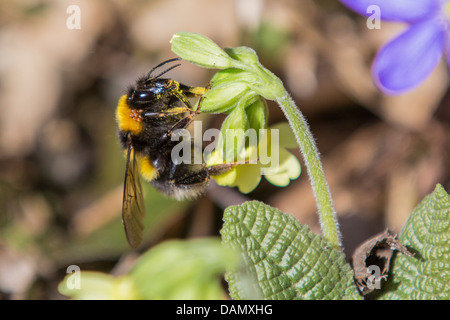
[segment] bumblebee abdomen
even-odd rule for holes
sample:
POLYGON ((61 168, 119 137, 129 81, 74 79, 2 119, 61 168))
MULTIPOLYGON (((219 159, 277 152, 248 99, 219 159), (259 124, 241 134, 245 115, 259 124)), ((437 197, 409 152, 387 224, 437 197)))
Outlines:
POLYGON ((154 166, 149 156, 137 156, 138 165, 141 176, 146 180, 150 182, 154 180, 158 175, 158 171, 154 166))
POLYGON ((181 164, 175 164, 170 160, 165 162, 163 166, 160 167, 157 178, 152 180, 151 184, 161 192, 166 195, 180 200, 185 199, 192 199, 197 197, 203 193, 209 181, 209 177, 207 172, 202 165, 179 163, 181 164))
POLYGON ((159 179, 155 179, 151 181, 152 185, 163 194, 169 197, 174 198, 178 200, 195 199, 196 198, 203 193, 204 193, 206 185, 209 184, 207 180, 199 182, 195 184, 185 185, 181 185, 172 180, 159 179))

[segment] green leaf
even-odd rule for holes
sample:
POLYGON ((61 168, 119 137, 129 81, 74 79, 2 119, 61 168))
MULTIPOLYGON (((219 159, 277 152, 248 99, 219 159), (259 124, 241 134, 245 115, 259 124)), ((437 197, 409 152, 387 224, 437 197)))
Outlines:
POLYGON ((345 261, 345 257, 343 253, 329 247, 320 236, 312 233, 309 227, 301 225, 295 218, 276 209, 257 201, 251 201, 239 206, 233 206, 226 208, 224 216, 224 225, 221 231, 223 241, 226 246, 240 250, 245 266, 227 271, 225 278, 229 283, 230 294, 232 298, 239 299, 359 299, 360 296, 353 282, 353 271, 345 261))
POLYGON ((220 276, 224 273, 225 269, 237 263, 238 257, 232 250, 223 247, 218 238, 198 239, 187 241, 173 240, 160 244, 144 254, 130 272, 129 277, 134 282, 134 286, 141 297, 145 299, 222 299, 226 296, 220 282, 220 276))
POLYGON ((237 264, 239 258, 235 252, 223 246, 218 238, 209 238, 186 241, 174 240, 162 243, 152 248, 141 256, 129 273, 118 277, 99 272, 83 271, 68 275, 60 283, 58 287, 59 292, 74 299, 158 299, 181 299, 185 300, 198 299, 224 299, 226 295, 221 284, 221 277, 225 270, 231 268, 237 264))
POLYGON ((383 299, 418 299, 422 300, 435 299, 441 299, 446 300, 450 299, 450 197, 442 186, 438 184, 433 193, 425 197, 423 201, 419 204, 408 219, 398 240, 416 255, 411 257, 397 253, 393 262, 392 274, 386 287, 383 299))

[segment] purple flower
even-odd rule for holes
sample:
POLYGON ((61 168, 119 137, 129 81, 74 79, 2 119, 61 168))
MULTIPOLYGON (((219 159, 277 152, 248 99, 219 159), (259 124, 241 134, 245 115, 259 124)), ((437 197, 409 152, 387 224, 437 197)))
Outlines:
POLYGON ((367 8, 373 5, 378 7, 382 20, 409 23, 407 30, 383 46, 377 54, 372 67, 372 75, 376 84, 385 94, 399 94, 412 89, 416 87, 426 79, 438 65, 445 51, 447 61, 450 68, 450 0, 339 0, 344 4, 356 12, 367 17, 371 16, 374 12, 367 8))

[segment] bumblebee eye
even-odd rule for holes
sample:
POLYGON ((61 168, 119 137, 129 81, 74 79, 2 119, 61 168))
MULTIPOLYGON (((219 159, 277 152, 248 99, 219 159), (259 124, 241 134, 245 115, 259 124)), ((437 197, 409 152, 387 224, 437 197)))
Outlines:
POLYGON ((155 100, 155 93, 151 91, 134 91, 133 95, 133 100, 136 102, 147 102, 155 100))
POLYGON ((164 86, 158 83, 156 83, 151 87, 143 89, 133 90, 131 95, 131 99, 135 102, 140 103, 145 103, 152 102, 160 98, 160 96, 163 92, 164 90, 164 86))

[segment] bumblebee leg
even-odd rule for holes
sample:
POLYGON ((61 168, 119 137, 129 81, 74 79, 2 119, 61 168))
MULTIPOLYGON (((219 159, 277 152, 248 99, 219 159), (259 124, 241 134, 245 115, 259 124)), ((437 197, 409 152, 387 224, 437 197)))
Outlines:
POLYGON ((160 137, 157 142, 157 146, 154 147, 156 147, 165 145, 171 138, 174 131, 178 129, 183 129, 187 127, 193 120, 196 114, 198 114, 194 111, 191 111, 190 114, 179 121, 167 132, 160 137))
POLYGON ((190 167, 189 171, 182 173, 183 169, 188 168, 187 165, 179 164, 175 164, 171 169, 170 174, 170 178, 174 180, 175 184, 182 185, 190 185, 204 183, 208 182, 211 176, 215 176, 223 174, 230 171, 234 167, 240 165, 251 163, 253 161, 246 161, 244 162, 240 162, 220 164, 207 167, 206 168, 206 164, 199 165, 197 169, 193 169, 190 167))
POLYGON ((190 114, 182 119, 178 122, 171 128, 167 134, 168 138, 170 138, 173 132, 177 129, 182 129, 188 127, 192 121, 193 121, 195 116, 198 114, 201 107, 201 103, 203 99, 203 96, 201 96, 198 102, 198 105, 195 111, 190 111, 190 114))
POLYGON ((209 85, 206 87, 195 87, 187 86, 175 81, 170 81, 170 85, 167 89, 167 91, 181 101, 191 110, 192 110, 192 106, 189 100, 188 101, 188 97, 200 97, 204 95, 209 89, 209 85))
POLYGON ((167 136, 170 138, 174 131, 178 129, 183 129, 189 126, 192 121, 197 113, 198 112, 192 111, 194 112, 190 112, 190 114, 179 121, 167 132, 167 136))
POLYGON ((164 145, 169 140, 170 140, 172 135, 175 130, 179 129, 183 129, 189 126, 192 121, 193 121, 195 116, 200 112, 201 102, 203 100, 203 96, 201 96, 198 102, 198 105, 195 111, 192 110, 192 106, 187 98, 184 94, 179 95, 179 93, 174 93, 181 101, 185 103, 188 108, 190 109, 189 114, 189 115, 183 118, 174 125, 168 132, 161 136, 159 140, 158 145, 164 145))
POLYGON ((225 173, 231 171, 234 166, 235 165, 229 164, 217 164, 219 165, 214 165, 209 167, 205 167, 210 177, 211 176, 217 176, 225 173))
POLYGON ((187 86, 172 80, 172 84, 170 88, 169 92, 174 95, 181 101, 191 110, 193 109, 188 97, 202 97, 210 88, 210 84, 207 85, 209 86, 203 87, 197 87, 187 86))
POLYGON ((172 94, 175 96, 187 106, 189 110, 193 110, 192 106, 186 95, 181 90, 177 89, 171 91, 171 95, 172 94))
POLYGON ((197 107, 195 111, 195 114, 197 114, 200 112, 201 104, 204 95, 210 88, 210 83, 205 87, 187 87, 186 92, 190 93, 187 95, 190 96, 200 96, 200 98, 198 102, 197 107))
POLYGON ((219 164, 211 166, 205 168, 210 176, 215 176, 220 175, 232 170, 235 166, 247 164, 253 164, 257 163, 257 160, 248 160, 244 161, 238 162, 219 164))
POLYGON ((205 87, 193 87, 182 85, 180 83, 180 87, 181 91, 185 93, 187 97, 188 96, 192 96, 197 97, 202 96, 210 89, 210 85, 209 85, 205 87))

